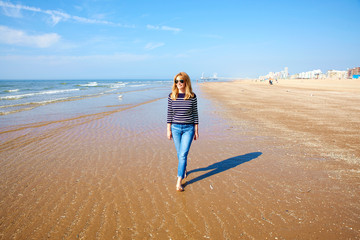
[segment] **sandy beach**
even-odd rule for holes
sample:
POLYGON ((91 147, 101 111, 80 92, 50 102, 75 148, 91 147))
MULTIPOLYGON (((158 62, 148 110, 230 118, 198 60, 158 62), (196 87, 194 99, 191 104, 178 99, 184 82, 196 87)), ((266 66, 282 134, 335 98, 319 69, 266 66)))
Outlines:
POLYGON ((359 239, 360 233, 360 132, 360 85, 358 81, 292 80, 278 82, 271 86, 263 82, 241 81, 230 82, 206 82, 194 87, 198 98, 200 123, 199 127, 200 139, 192 144, 188 165, 189 174, 184 193, 175 192, 177 159, 174 144, 166 138, 166 119, 167 95, 135 104, 110 106, 108 111, 49 121, 43 120, 33 123, 11 125, 0 129, 0 239, 279 239, 359 239))

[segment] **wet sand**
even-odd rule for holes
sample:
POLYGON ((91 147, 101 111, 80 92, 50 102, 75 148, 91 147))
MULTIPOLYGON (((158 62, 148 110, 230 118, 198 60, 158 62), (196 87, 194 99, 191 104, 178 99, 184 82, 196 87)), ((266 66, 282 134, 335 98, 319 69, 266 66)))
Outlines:
POLYGON ((188 165, 189 174, 184 193, 175 192, 177 159, 175 149, 172 142, 166 139, 166 98, 156 99, 135 105, 111 106, 108 112, 92 114, 56 121, 48 121, 7 127, 0 130, 0 239, 224 239, 356 239, 360 233, 359 172, 359 155, 357 141, 352 142, 358 135, 359 123, 358 92, 351 87, 340 94, 333 94, 341 90, 318 90, 283 84, 269 86, 263 83, 248 82, 204 83, 196 91, 199 99, 200 121, 200 139, 192 144, 188 165), (325 134, 313 139, 312 128, 300 131, 307 126, 322 131, 320 126, 333 126, 333 119, 317 117, 326 113, 332 116, 333 108, 336 114, 346 114, 350 128, 340 125, 332 130, 344 137, 329 146, 327 140, 335 139, 325 134), (329 105, 317 114, 322 108, 320 102, 314 111, 303 110, 310 92, 329 105), (287 120, 296 121, 298 116, 311 119, 321 118, 321 123, 314 120, 295 129, 289 127, 287 120), (265 100, 269 97, 278 98, 279 102, 274 114, 266 111, 265 100), (289 115, 287 110, 296 107, 297 111, 289 115), (336 104, 341 103, 340 109, 336 104))

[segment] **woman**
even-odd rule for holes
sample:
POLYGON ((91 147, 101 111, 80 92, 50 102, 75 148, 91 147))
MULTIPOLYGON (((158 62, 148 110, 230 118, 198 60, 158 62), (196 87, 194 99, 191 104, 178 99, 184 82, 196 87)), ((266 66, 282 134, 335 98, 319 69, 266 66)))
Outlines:
POLYGON ((187 156, 193 139, 196 140, 199 138, 198 129, 198 120, 197 99, 195 93, 192 92, 191 81, 189 76, 184 72, 180 72, 174 77, 174 81, 172 91, 169 95, 168 100, 167 125, 167 136, 169 140, 173 139, 177 153, 178 161, 178 168, 176 190, 179 191, 185 191, 182 185, 182 181, 186 176, 187 156))

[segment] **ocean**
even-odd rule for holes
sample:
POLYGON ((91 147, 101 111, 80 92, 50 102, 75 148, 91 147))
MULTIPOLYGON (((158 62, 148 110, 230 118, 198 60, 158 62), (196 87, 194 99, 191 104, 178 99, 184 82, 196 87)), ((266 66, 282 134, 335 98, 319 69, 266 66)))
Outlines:
POLYGON ((86 114, 90 114, 107 111, 112 108, 127 106, 159 98, 165 98, 171 90, 172 80, 156 80, 150 79, 126 80, 121 80, 20 80, 0 80, 0 127, 3 127, 16 124, 25 124, 48 120, 59 120, 86 114))

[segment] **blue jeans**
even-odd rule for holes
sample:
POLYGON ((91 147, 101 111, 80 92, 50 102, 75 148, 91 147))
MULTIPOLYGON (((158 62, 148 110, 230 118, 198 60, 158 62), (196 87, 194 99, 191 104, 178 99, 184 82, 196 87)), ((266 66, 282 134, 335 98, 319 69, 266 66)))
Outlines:
POLYGON ((185 172, 187 164, 187 158, 190 148, 195 132, 195 128, 194 124, 172 124, 171 127, 172 135, 177 153, 178 161, 178 177, 182 178, 182 180, 185 176, 185 172))

